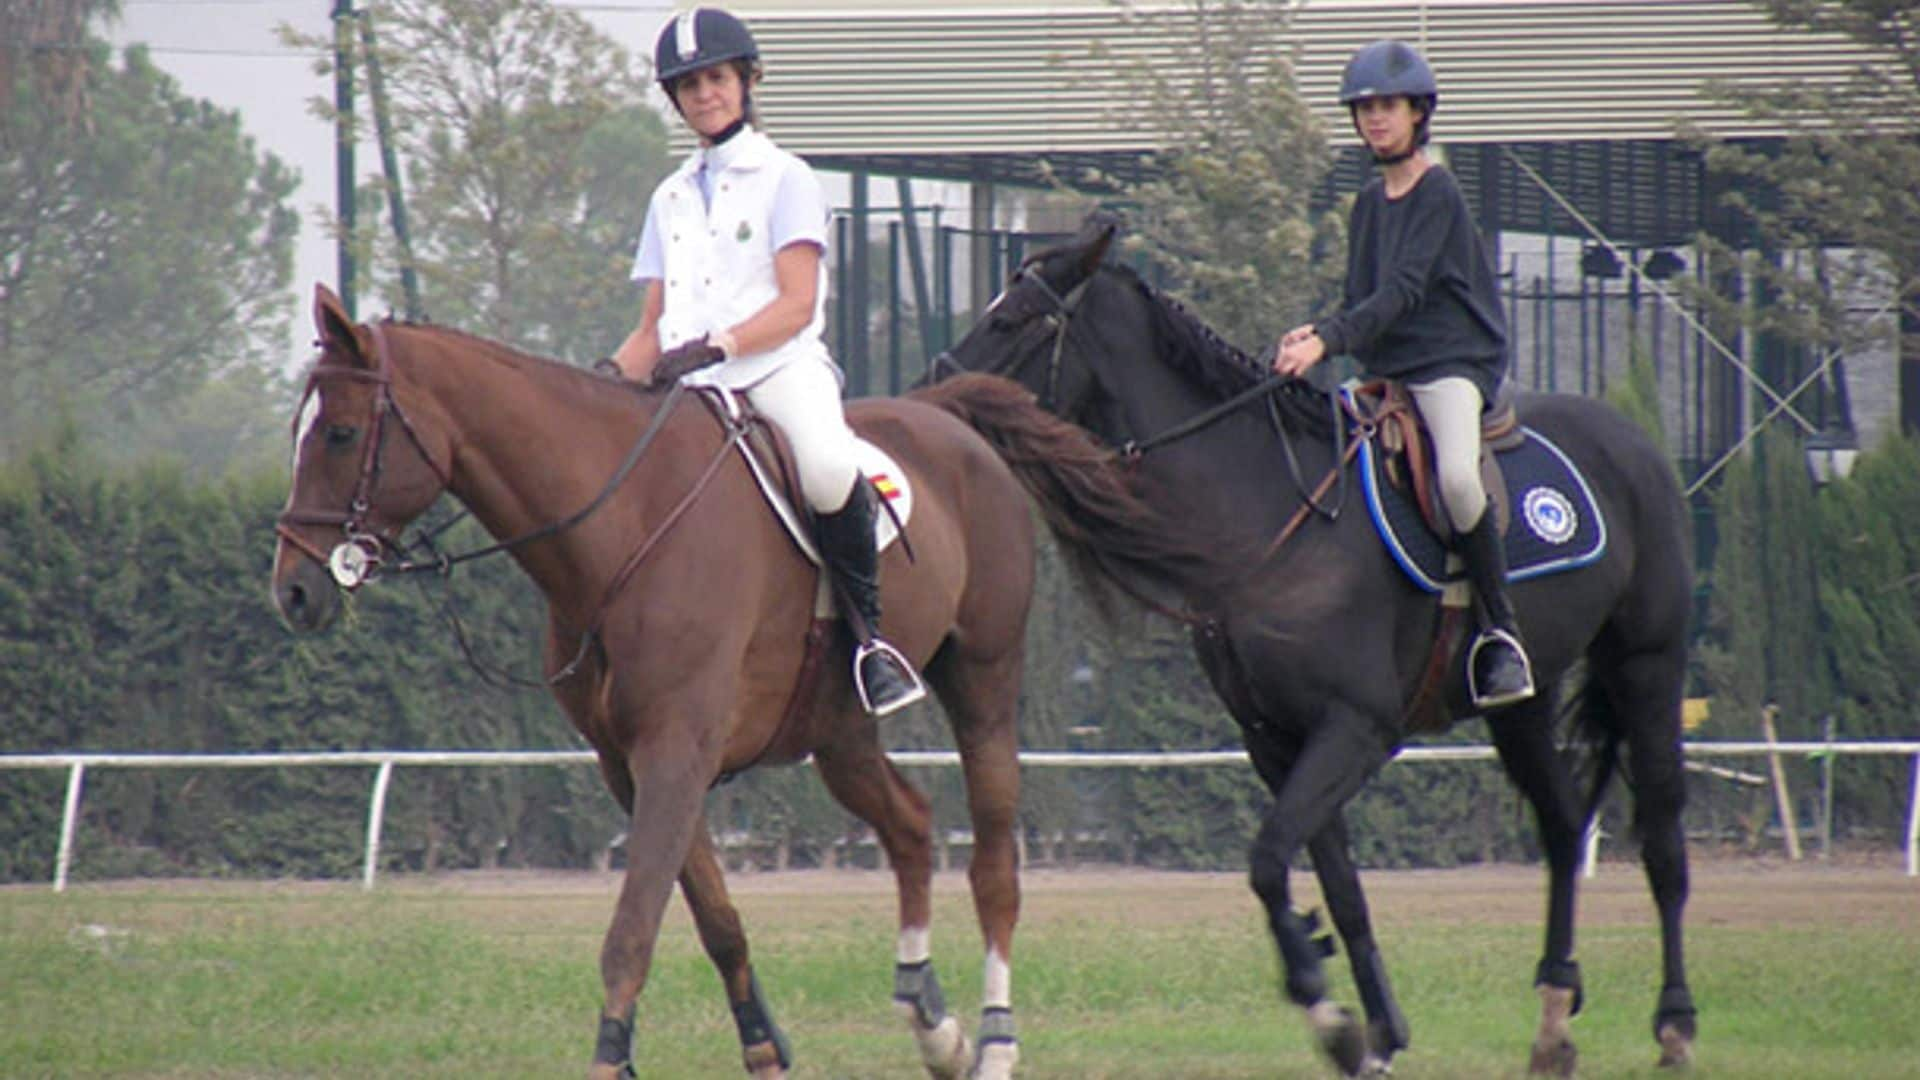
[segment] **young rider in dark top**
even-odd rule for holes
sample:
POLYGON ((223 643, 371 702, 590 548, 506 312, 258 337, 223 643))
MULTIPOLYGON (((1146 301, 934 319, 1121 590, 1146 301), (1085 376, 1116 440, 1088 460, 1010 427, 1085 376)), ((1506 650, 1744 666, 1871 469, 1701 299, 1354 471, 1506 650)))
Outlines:
POLYGON ((1476 707, 1488 709, 1533 697, 1531 670, 1505 588, 1504 546, 1479 475, 1481 413, 1507 370, 1507 333, 1489 253, 1454 176, 1424 150, 1438 89, 1431 70, 1416 49, 1388 39, 1359 49, 1342 74, 1341 99, 1382 173, 1358 195, 1352 214, 1343 306, 1337 315, 1290 330, 1282 339, 1272 366, 1281 374, 1300 376, 1329 354, 1353 354, 1368 374, 1402 381, 1413 397, 1434 443, 1442 498, 1481 608, 1482 630, 1469 653, 1469 680, 1476 707))

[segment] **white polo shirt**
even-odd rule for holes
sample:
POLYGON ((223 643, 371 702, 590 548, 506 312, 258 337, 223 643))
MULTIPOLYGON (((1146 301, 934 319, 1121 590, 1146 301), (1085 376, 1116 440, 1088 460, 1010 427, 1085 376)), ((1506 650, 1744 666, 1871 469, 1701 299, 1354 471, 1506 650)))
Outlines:
POLYGON ((829 215, 824 195, 810 166, 749 126, 722 145, 698 149, 654 191, 631 275, 636 282, 661 280, 664 297, 658 335, 663 350, 732 326, 756 313, 779 295, 772 262, 775 252, 794 242, 814 242, 822 252, 813 318, 797 335, 777 347, 758 353, 738 356, 700 372, 701 380, 737 389, 749 388, 797 358, 810 357, 832 365, 823 340, 828 283, 826 258, 829 215))

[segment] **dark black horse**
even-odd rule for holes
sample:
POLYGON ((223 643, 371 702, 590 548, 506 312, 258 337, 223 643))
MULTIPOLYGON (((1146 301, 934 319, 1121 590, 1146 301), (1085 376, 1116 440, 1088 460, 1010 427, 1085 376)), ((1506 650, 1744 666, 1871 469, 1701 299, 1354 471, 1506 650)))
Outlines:
MULTIPOLYGON (((1330 1055, 1348 1073, 1381 1068, 1408 1038, 1375 945, 1341 810, 1407 738, 1408 704, 1420 690, 1440 615, 1436 597, 1415 587, 1390 558, 1354 493, 1346 514, 1326 514, 1342 497, 1341 482, 1316 492, 1339 460, 1330 395, 1297 380, 1259 390, 1267 368, 1229 345, 1130 270, 1103 263, 1116 224, 1095 215, 1074 242, 1030 258, 984 317, 939 365, 998 373, 1025 383, 1050 408, 1138 458, 1139 479, 1151 498, 1246 564, 1233 588, 1175 598, 1195 612, 1195 649, 1216 691, 1239 723, 1256 770, 1274 795, 1250 854, 1251 884, 1264 906, 1285 967, 1285 992, 1304 1010, 1330 1055), (1288 865, 1306 845, 1354 971, 1368 1026, 1331 1003, 1312 926, 1288 902, 1288 865)), ((1514 597, 1542 693, 1485 718, 1505 769, 1535 810, 1551 874, 1544 952, 1535 976, 1543 1007, 1531 1057, 1534 1072, 1571 1073, 1575 1057, 1568 1021, 1580 1006, 1581 982, 1573 951, 1575 881, 1584 831, 1614 770, 1632 787, 1641 854, 1662 925, 1664 980, 1653 1022, 1664 1065, 1688 1061, 1696 1023, 1684 972, 1681 924, 1689 878, 1681 819, 1685 790, 1680 718, 1691 585, 1684 506, 1669 465, 1642 431, 1598 401, 1565 395, 1521 395, 1520 420, 1551 438, 1584 473, 1608 527, 1605 555, 1586 567, 1515 586, 1514 597), (1587 678, 1572 702, 1582 740, 1596 753, 1588 775, 1554 741, 1556 689, 1567 671, 1584 658, 1587 678)), ((1465 711, 1456 692, 1447 712, 1456 719, 1465 711)))

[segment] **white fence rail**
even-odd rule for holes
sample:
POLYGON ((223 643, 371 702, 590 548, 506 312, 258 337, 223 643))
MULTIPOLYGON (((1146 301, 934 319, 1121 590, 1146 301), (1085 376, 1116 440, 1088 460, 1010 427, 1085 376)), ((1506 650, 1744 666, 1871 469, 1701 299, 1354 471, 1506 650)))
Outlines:
MULTIPOLYGON (((0 769, 66 769, 68 775, 53 884, 55 892, 67 886, 86 772, 90 769, 125 768, 236 768, 326 766, 376 768, 369 804, 362 885, 371 890, 375 880, 387 794, 395 767, 451 767, 592 764, 596 759, 590 751, 318 751, 308 752, 200 754, 84 753, 0 754, 0 769)), ((1740 772, 1691 760, 1704 757, 1746 757, 1790 755, 1909 756, 1915 759, 1905 839, 1906 870, 1908 877, 1920 876, 1920 741, 1696 742, 1685 744, 1689 769, 1745 782, 1766 781, 1740 772)), ((1026 767, 1102 768, 1144 768, 1248 765, 1245 751, 1167 751, 1111 752, 1026 751, 1019 758, 1026 767)), ((1400 762, 1493 760, 1497 755, 1489 745, 1407 747, 1393 760, 1400 762)), ((889 756, 899 766, 956 766, 959 756, 953 751, 894 751, 889 756)), ((1597 832, 1588 836, 1588 874, 1593 871, 1597 832)))

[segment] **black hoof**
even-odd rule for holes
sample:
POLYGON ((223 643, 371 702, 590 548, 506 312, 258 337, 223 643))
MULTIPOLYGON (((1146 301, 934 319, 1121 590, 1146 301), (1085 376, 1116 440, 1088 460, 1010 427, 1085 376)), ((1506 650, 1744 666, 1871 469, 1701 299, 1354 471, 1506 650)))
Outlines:
POLYGON ((1410 1034, 1405 1021, 1396 1008, 1390 1021, 1376 1021, 1369 1023, 1367 1030, 1369 1048, 1374 1057, 1383 1063, 1390 1063, 1394 1055, 1410 1045, 1410 1034))
POLYGON ((1529 1075, 1539 1077, 1555 1077, 1564 1079, 1574 1077, 1577 1064, 1577 1049, 1571 1041, 1561 1041, 1549 1047, 1534 1046, 1530 1058, 1529 1075))
POLYGON ((1321 1049, 1338 1069, 1346 1076, 1361 1076, 1370 1058, 1367 1030, 1350 1010, 1341 1007, 1339 1023, 1319 1028, 1318 1032, 1321 1049))

